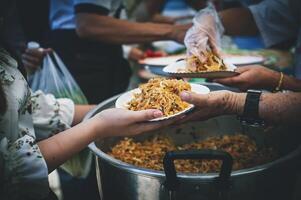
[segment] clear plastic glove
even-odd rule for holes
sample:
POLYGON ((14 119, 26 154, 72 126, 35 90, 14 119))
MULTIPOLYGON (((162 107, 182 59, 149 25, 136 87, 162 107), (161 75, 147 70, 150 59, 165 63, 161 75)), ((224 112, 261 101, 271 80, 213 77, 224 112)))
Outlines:
POLYGON ((184 43, 187 48, 187 52, 189 56, 193 55, 199 58, 201 62, 205 62, 206 60, 204 53, 211 50, 217 55, 219 55, 219 51, 220 41, 224 31, 224 28, 218 15, 213 5, 210 2, 206 8, 199 11, 196 15, 193 20, 193 25, 187 32, 185 36, 184 43))

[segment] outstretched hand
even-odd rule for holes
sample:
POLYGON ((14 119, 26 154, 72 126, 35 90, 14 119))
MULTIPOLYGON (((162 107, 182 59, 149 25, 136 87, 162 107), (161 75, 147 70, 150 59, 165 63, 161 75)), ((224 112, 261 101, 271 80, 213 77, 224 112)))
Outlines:
POLYGON ((277 72, 262 66, 258 65, 249 65, 251 66, 239 67, 238 67, 236 71, 240 73, 239 75, 232 77, 227 78, 215 79, 212 81, 214 82, 230 86, 239 88, 241 91, 245 91, 249 89, 260 89, 273 90, 277 86, 280 76, 281 75, 277 72))
POLYGON ((235 93, 227 91, 217 91, 215 92, 211 92, 208 94, 198 94, 190 92, 182 92, 180 95, 182 100, 192 104, 196 106, 196 110, 181 120, 181 122, 194 121, 199 121, 206 120, 210 118, 222 115, 235 114, 242 114, 243 106, 245 102, 245 94, 239 93, 235 93))
POLYGON ((160 128, 162 128, 171 124, 180 119, 178 118, 174 118, 170 120, 166 120, 155 122, 148 122, 150 120, 164 116, 161 111, 153 109, 138 111, 131 111, 124 109, 119 109, 115 108, 111 109, 105 110, 96 115, 93 119, 97 123, 99 123, 99 129, 103 134, 102 136, 106 137, 115 136, 125 136, 136 135, 140 133, 145 132, 151 131, 160 128))

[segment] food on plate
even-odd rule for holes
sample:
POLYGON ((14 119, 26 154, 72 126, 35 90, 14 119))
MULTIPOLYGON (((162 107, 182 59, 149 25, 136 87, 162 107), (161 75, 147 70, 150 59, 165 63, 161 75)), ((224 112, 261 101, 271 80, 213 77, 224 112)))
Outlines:
MULTIPOLYGON (((269 162, 277 158, 277 152, 272 148, 268 147, 258 148, 254 140, 245 135, 238 134, 236 135, 227 135, 212 137, 206 139, 191 143, 178 146, 174 144, 172 140, 167 136, 159 135, 161 136, 156 135, 149 139, 141 142, 135 140, 131 138, 125 138, 121 140, 113 147, 109 153, 113 157, 122 161, 136 166, 156 170, 163 170, 163 158, 166 152, 177 150, 207 149, 222 150, 231 154, 234 160, 233 166, 233 170, 237 170, 251 167, 269 162)), ((200 173, 219 172, 221 165, 221 161, 213 160, 176 160, 175 163, 176 170, 180 172, 191 173, 200 173)))
POLYGON ((128 109, 134 111, 150 109, 158 109, 162 111, 164 116, 169 116, 175 114, 184 110, 191 105, 183 101, 182 101, 179 95, 182 91, 191 91, 191 87, 190 84, 182 80, 158 78, 153 78, 155 79, 150 79, 147 83, 139 85, 140 93, 135 93, 133 98, 128 104, 128 109))
POLYGON ((187 59, 187 65, 185 71, 192 72, 202 72, 215 71, 219 71, 226 70, 227 68, 223 61, 224 60, 220 58, 211 51, 209 51, 205 53, 206 60, 203 63, 197 56, 193 55, 189 56, 187 59))
POLYGON ((165 52, 161 51, 156 51, 149 49, 147 49, 144 53, 144 57, 162 57, 167 55, 165 52))

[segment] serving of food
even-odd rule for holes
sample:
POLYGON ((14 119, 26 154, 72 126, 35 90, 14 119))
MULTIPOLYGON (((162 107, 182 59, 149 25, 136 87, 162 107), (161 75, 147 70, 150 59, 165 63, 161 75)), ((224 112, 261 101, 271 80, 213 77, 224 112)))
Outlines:
POLYGON ((223 71, 228 69, 224 63, 223 59, 220 58, 212 52, 210 51, 211 52, 206 52, 204 56, 207 59, 202 62, 197 56, 193 55, 187 57, 187 65, 185 71, 190 72, 195 72, 214 71, 223 71))
MULTIPOLYGON (((211 137, 206 139, 182 145, 176 145, 168 136, 160 135, 161 136, 156 135, 151 138, 141 142, 135 140, 131 138, 124 138, 111 148, 111 150, 108 154, 119 160, 139 167, 163 171, 163 158, 167 151, 182 150, 198 150, 205 149, 222 150, 231 154, 234 160, 233 166, 233 170, 238 170, 248 168, 273 161, 277 158, 277 152, 272 148, 268 147, 258 148, 254 140, 245 135, 239 134, 235 135, 227 135, 211 137)), ((221 161, 213 160, 176 160, 175 164, 177 172, 190 173, 202 173, 219 172, 221 165, 221 161)))
POLYGON ((123 94, 117 100, 115 104, 116 108, 124 108, 135 111, 150 109, 160 109, 163 113, 163 117, 154 120, 160 120, 169 118, 191 110, 194 106, 181 100, 180 96, 179 96, 182 91, 192 91, 200 94, 204 94, 209 93, 209 89, 204 86, 195 84, 191 84, 182 80, 172 79, 159 78, 150 79, 147 83, 141 84, 138 88, 123 94))
POLYGON ((200 60, 198 56, 192 55, 188 56, 184 59, 179 60, 163 68, 163 71, 176 77, 190 77, 211 78, 220 78, 233 76, 238 74, 235 72, 236 66, 228 62, 226 62, 221 58, 215 54, 211 51, 208 51, 204 53, 205 60, 200 60))

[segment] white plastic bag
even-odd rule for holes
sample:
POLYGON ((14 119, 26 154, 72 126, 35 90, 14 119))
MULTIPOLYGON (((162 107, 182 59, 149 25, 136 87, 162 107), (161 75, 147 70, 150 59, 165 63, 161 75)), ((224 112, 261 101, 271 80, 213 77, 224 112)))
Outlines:
POLYGON ((52 93, 55 97, 60 98, 69 98, 73 100, 75 104, 89 104, 85 96, 80 88, 66 67, 62 61, 55 52, 46 55, 43 61, 42 67, 37 71, 34 74, 31 78, 30 86, 33 91, 41 90, 46 93, 52 93))
POLYGON ((197 56, 201 61, 205 61, 204 53, 211 50, 216 54, 219 55, 219 51, 220 41, 222 36, 224 32, 224 28, 219 17, 217 12, 212 3, 208 3, 207 7, 199 11, 195 16, 193 20, 193 25, 187 32, 185 36, 184 42, 187 49, 187 54, 197 56))
MULTIPOLYGON (((29 78, 29 82, 30 86, 33 91, 41 90, 45 93, 52 93, 55 97, 60 98, 68 98, 73 100, 75 104, 88 104, 88 102, 82 91, 68 70, 65 65, 56 53, 53 52, 46 55, 43 61, 43 65, 29 78)), ((74 156, 63 164, 63 165, 60 167, 73 176, 78 177, 86 177, 88 174, 91 166, 92 156, 91 152, 87 149, 74 156)))

